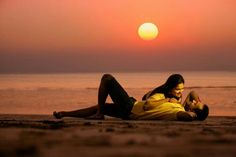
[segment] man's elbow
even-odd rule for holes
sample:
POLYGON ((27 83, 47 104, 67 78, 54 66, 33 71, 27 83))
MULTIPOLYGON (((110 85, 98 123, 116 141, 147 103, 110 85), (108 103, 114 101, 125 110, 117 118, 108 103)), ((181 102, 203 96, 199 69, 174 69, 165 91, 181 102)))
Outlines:
POLYGON ((177 120, 180 121, 193 121, 194 120, 196 115, 194 114, 196 113, 190 112, 181 111, 177 113, 177 120))

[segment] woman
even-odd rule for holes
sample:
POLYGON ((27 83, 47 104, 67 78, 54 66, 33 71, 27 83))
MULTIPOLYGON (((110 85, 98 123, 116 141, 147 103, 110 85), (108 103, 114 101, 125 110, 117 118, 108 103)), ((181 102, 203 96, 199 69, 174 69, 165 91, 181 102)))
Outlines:
MULTIPOLYGON (((184 89, 184 84, 185 82, 183 77, 179 74, 174 74, 170 76, 164 84, 152 90, 145 94, 142 98, 142 100, 147 100, 154 99, 159 100, 162 102, 168 101, 170 102, 181 103, 182 101, 182 93, 184 89)), ((192 106, 196 104, 201 102, 196 92, 193 91, 189 93, 183 104, 183 107, 184 105, 186 111, 188 111, 190 110, 190 106, 192 106)))
POLYGON ((189 121, 197 119, 198 120, 204 120, 208 115, 208 107, 200 103, 196 97, 194 92, 190 93, 188 97, 185 102, 185 106, 188 106, 188 111, 185 111, 184 106, 180 104, 181 100, 184 82, 181 75, 177 74, 172 75, 168 78, 167 82, 163 85, 146 94, 143 101, 137 101, 133 98, 128 95, 127 93, 112 75, 108 74, 104 74, 101 80, 98 92, 98 105, 83 109, 72 111, 68 111, 54 112, 53 114, 56 118, 69 117, 77 117, 91 119, 104 119, 104 115, 125 119, 150 120, 174 120, 189 121), (105 103, 109 94, 113 102, 114 103, 105 103))

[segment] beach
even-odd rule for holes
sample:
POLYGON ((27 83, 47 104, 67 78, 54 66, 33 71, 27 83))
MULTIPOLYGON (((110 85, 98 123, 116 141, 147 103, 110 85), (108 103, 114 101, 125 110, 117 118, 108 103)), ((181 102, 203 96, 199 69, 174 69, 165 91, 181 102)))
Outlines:
POLYGON ((55 156, 60 157, 68 156, 103 157, 113 156, 122 157, 128 157, 132 156, 141 157, 151 156, 176 157, 200 156, 203 157, 208 156, 223 157, 234 157, 236 154, 235 145, 236 147, 236 117, 211 116, 205 121, 184 122, 170 121, 126 121, 108 117, 104 120, 87 120, 76 118, 55 119, 52 115, 22 115, 2 114, 0 117, 0 157, 21 156, 40 157, 38 156, 49 157, 55 156))
MULTIPOLYGON (((150 157, 154 156, 167 157, 184 157, 195 156, 234 157, 236 153, 236 88, 235 72, 189 72, 184 74, 186 81, 186 87, 183 93, 184 99, 190 91, 196 91, 199 95, 202 102, 208 104, 210 109, 209 116, 205 121, 182 122, 174 121, 126 121, 106 116, 106 120, 89 120, 74 118, 55 119, 52 115, 52 111, 71 110, 75 110, 97 104, 97 95, 98 85, 102 74, 98 73, 78 74, 44 74, 10 75, 1 75, 0 82, 0 157, 28 156, 31 157, 62 157, 66 156, 103 157, 150 157)), ((120 74, 114 74, 130 95, 141 101, 143 94, 164 82, 170 73, 122 73, 120 74)), ((111 101, 109 97, 107 102, 111 101)))
POLYGON ((136 1, 116 0, 93 1, 79 0, 62 0, 39 1, 25 0, 0 0, 0 157, 236 157, 236 28, 236 0, 220 1, 180 1, 140 0, 136 1), (192 122, 177 121, 194 119, 192 122), (122 116, 125 120, 116 118, 122 116), (176 121, 166 121, 172 118, 176 121), (205 119, 199 122, 195 119, 205 119), (149 119, 147 120, 133 120, 135 119, 149 119), (82 109, 83 112, 74 112, 82 109))

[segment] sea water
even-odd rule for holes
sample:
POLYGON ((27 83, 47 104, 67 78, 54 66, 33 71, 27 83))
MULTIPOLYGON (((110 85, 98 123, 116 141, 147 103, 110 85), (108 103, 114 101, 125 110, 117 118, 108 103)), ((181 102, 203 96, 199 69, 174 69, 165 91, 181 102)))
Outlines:
MULTIPOLYGON (((61 73, 59 74, 0 74, 0 113, 8 114, 50 114, 55 110, 72 110, 86 107, 97 104, 97 90, 103 73, 61 73)), ((186 89, 184 93, 185 97, 190 90, 196 90, 204 102, 208 104, 212 109, 209 115, 228 115, 232 116, 236 115, 236 72, 216 71, 208 71, 188 72, 184 71, 178 73, 182 74, 185 80, 185 85, 186 89)), ((148 91, 164 83, 169 76, 174 72, 135 72, 129 73, 111 73, 120 83, 130 95, 140 100, 143 95, 148 91)), ((112 101, 109 98, 108 101, 112 101)))

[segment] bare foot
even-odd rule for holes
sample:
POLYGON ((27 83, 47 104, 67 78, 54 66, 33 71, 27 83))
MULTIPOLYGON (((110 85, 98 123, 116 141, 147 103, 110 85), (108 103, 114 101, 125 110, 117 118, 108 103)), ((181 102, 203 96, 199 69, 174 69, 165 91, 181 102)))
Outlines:
POLYGON ((54 110, 53 115, 56 119, 61 119, 63 117, 61 112, 57 112, 55 111, 54 110))
POLYGON ((103 114, 97 114, 99 113, 95 114, 91 116, 85 118, 85 119, 94 120, 104 120, 105 118, 103 114))

